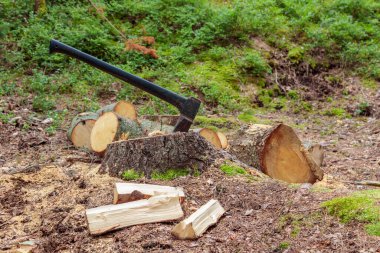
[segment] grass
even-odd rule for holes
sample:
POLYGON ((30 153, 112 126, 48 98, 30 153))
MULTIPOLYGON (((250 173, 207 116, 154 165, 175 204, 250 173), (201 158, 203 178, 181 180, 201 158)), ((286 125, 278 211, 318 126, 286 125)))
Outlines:
MULTIPOLYGON (((172 180, 176 178, 189 175, 191 173, 190 169, 169 169, 163 172, 154 171, 151 176, 152 179, 157 180, 162 180, 167 181, 172 180)), ((198 175, 197 172, 196 174, 198 175)))
MULTIPOLYGON (((110 1, 98 0, 94 2, 113 25, 109 25, 87 1, 47 1, 46 12, 33 13, 33 1, 0 1, 0 51, 1 59, 0 96, 17 96, 31 104, 34 111, 45 115, 53 113, 58 105, 66 104, 69 110, 81 111, 94 110, 99 107, 99 102, 111 97, 128 100, 140 105, 139 114, 178 114, 177 108, 87 65, 60 54, 49 55, 48 50, 49 39, 55 38, 125 70, 154 82, 164 87, 187 96, 200 97, 203 101, 200 114, 216 113, 238 115, 239 120, 246 123, 257 123, 258 119, 248 110, 260 107, 269 110, 293 111, 297 113, 313 111, 311 103, 303 100, 301 89, 289 90, 285 95, 271 77, 277 64, 267 51, 259 49, 253 42, 252 37, 260 37, 268 45, 283 53, 288 63, 297 66, 309 66, 311 71, 339 66, 352 74, 361 76, 365 87, 376 89, 380 77, 379 58, 380 34, 378 24, 380 4, 375 0, 341 0, 323 1, 271 0, 243 1, 239 0, 223 1, 162 0, 142 1, 120 0, 110 1), (140 52, 126 49, 125 44, 130 39, 140 39, 144 36, 153 36, 155 41, 154 45, 140 42, 141 45, 157 51, 157 59, 140 52), (254 91, 251 95, 246 90, 254 91)), ((217 119, 200 116, 195 121, 200 127, 236 128, 237 123, 229 119, 217 119)), ((348 117, 341 107, 326 111, 327 116, 348 117)), ((333 85, 340 81, 337 76, 327 76, 327 81, 333 85)), ((2 115, 1 120, 6 121, 7 116, 2 115)))
POLYGON ((144 176, 143 173, 140 173, 136 171, 133 169, 127 169, 129 170, 125 170, 122 175, 122 178, 127 181, 139 179, 143 177, 144 176))
POLYGON ((220 168, 226 175, 231 176, 242 175, 246 175, 248 174, 246 170, 238 166, 226 163, 220 166, 220 168))
POLYGON ((328 213, 339 218, 341 222, 346 223, 354 221, 360 222, 366 224, 365 228, 366 228, 367 233, 371 235, 380 236, 380 207, 379 203, 380 199, 380 190, 365 190, 367 191, 356 192, 349 196, 337 198, 322 203, 322 207, 326 208, 328 213))

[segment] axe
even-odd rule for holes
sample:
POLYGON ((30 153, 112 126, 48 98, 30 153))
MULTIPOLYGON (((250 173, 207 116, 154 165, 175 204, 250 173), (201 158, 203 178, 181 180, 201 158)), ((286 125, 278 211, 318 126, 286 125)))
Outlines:
POLYGON ((161 99, 175 106, 179 110, 181 114, 176 123, 173 132, 187 132, 189 129, 200 107, 201 101, 193 97, 187 98, 180 95, 157 85, 140 77, 133 75, 125 71, 99 59, 67 45, 56 40, 51 40, 49 50, 50 53, 62 53, 82 61, 116 77, 161 99))

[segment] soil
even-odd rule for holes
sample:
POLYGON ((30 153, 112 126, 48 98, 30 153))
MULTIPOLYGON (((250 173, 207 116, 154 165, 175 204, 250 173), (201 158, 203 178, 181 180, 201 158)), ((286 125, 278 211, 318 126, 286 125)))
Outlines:
POLYGON ((367 235, 362 224, 356 223, 342 224, 335 218, 327 214, 320 206, 323 201, 358 190, 372 188, 343 183, 344 180, 380 180, 380 119, 368 117, 345 119, 336 119, 332 117, 309 115, 288 115, 277 113, 256 116, 261 118, 288 124, 295 128, 302 140, 309 140, 323 145, 326 150, 326 154, 323 168, 326 174, 325 179, 314 185, 291 185, 267 179, 255 180, 241 176, 227 177, 217 168, 211 167, 198 177, 187 176, 170 181, 158 181, 142 179, 135 182, 150 183, 183 187, 187 198, 182 205, 186 217, 212 198, 218 199, 227 211, 217 225, 209 229, 200 239, 189 241, 176 239, 169 233, 177 222, 158 223, 135 226, 108 233, 100 236, 91 236, 88 231, 85 216, 85 209, 112 203, 114 183, 123 180, 98 173, 99 158, 85 151, 74 149, 66 139, 64 128, 60 129, 53 136, 46 135, 42 122, 28 119, 28 108, 17 108, 12 111, 21 118, 14 123, 0 125, 0 251, 11 252, 18 247, 20 242, 31 241, 36 245, 34 252, 380 252, 380 238, 367 235), (22 130, 22 120, 28 120, 30 127, 22 130))

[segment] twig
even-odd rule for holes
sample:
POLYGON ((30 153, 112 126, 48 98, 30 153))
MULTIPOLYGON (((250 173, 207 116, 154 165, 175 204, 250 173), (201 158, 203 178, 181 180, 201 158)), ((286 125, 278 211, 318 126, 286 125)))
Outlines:
POLYGON ((121 37, 125 40, 127 40, 127 37, 118 29, 113 25, 110 21, 98 8, 91 0, 88 0, 90 4, 94 7, 97 13, 98 14, 99 14, 101 18, 107 22, 114 30, 118 32, 121 37))
POLYGON ((275 67, 275 82, 277 85, 279 87, 286 97, 287 97, 287 95, 286 90, 282 87, 283 86, 279 84, 278 79, 277 73, 277 69, 275 67))
POLYGON ((371 186, 380 187, 380 181, 342 181, 342 182, 351 184, 360 185, 366 185, 371 186))

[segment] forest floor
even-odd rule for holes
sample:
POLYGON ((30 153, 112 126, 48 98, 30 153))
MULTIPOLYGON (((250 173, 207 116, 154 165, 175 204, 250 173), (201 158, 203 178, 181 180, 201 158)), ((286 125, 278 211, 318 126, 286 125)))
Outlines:
MULTIPOLYGON (((184 187, 186 199, 183 205, 186 217, 191 213, 212 198, 218 199, 227 211, 219 223, 197 240, 193 241, 177 240, 169 233, 176 222, 169 222, 134 226, 99 236, 91 236, 88 231, 85 216, 85 209, 112 203, 114 183, 122 180, 104 175, 97 174, 98 162, 96 157, 84 151, 75 150, 66 139, 64 128, 59 130, 55 135, 49 136, 43 130, 43 124, 37 120, 28 130, 23 130, 15 124, 2 124, 0 134, 1 143, 0 150, 0 251, 11 252, 21 241, 34 240, 38 246, 36 252, 380 252, 380 237, 366 235, 363 224, 352 222, 344 225, 336 218, 329 215, 321 206, 322 202, 338 196, 343 196, 353 191, 371 188, 342 183, 346 180, 380 180, 380 119, 368 117, 341 119, 325 116, 306 115, 302 116, 279 113, 270 113, 256 117, 287 123, 294 128, 302 139, 324 144, 326 152, 323 168, 326 174, 324 180, 312 186, 302 185, 291 185, 271 180, 254 180, 241 176, 228 177, 217 168, 210 168, 198 177, 191 176, 181 177, 171 181, 158 181, 147 179, 141 179, 136 182, 161 184, 184 187)), ((29 110, 20 108, 16 116, 26 117, 29 110)))

